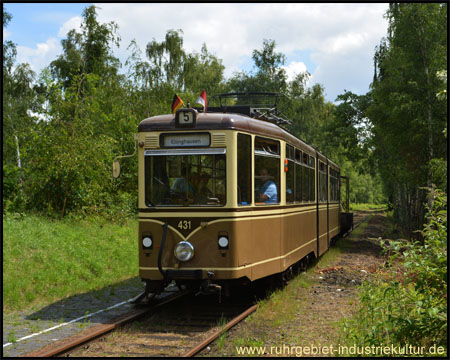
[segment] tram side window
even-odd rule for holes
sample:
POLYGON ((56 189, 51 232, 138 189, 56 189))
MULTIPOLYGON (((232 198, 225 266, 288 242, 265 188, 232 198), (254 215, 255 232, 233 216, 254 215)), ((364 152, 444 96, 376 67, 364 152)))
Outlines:
POLYGON ((250 205, 252 201, 251 196, 252 192, 251 187, 251 136, 239 133, 237 137, 238 152, 238 164, 237 162, 238 170, 238 195, 238 205, 250 205))
POLYGON ((310 165, 309 174, 310 178, 309 179, 309 183, 310 187, 309 188, 310 192, 309 201, 315 201, 315 168, 314 159, 311 155, 309 165, 310 165))
POLYGON ((338 179, 336 178, 332 179, 334 180, 334 188, 332 201, 338 201, 338 179))
POLYGON ((302 199, 305 203, 309 200, 309 176, 310 178, 309 170, 307 167, 309 159, 309 155, 305 153, 303 153, 302 162, 302 199))
POLYGON ((327 179, 326 171, 326 167, 324 163, 320 161, 319 170, 319 201, 324 202, 326 202, 327 198, 327 184, 326 177, 327 179))
POLYGON ((255 204, 274 204, 279 203, 280 199, 280 146, 279 142, 274 140, 257 137, 255 139, 255 190, 255 204))
POLYGON ((295 201, 298 202, 302 202, 302 167, 300 164, 302 156, 302 154, 300 150, 296 149, 295 152, 295 161, 296 159, 295 168, 295 201))
POLYGON ((306 166, 302 165, 302 200, 305 202, 309 200, 309 170, 306 166))
POLYGON ((339 199, 339 172, 332 168, 330 168, 330 201, 337 202, 339 199))
POLYGON ((336 201, 340 201, 340 173, 338 170, 337 175, 337 188, 336 201))
POLYGON ((335 186, 334 181, 335 179, 334 174, 334 170, 333 168, 329 168, 329 195, 330 201, 333 201, 335 189, 334 188, 335 186))
POLYGON ((294 149, 291 145, 286 145, 286 151, 287 165, 286 180, 286 202, 288 203, 292 203, 294 202, 295 192, 295 170, 294 157, 295 159, 294 153, 294 149))

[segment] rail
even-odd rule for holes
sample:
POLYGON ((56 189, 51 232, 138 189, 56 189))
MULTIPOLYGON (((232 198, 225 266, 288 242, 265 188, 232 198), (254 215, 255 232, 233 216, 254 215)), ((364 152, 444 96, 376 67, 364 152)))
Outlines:
POLYGON ((40 349, 27 353, 21 357, 51 357, 59 355, 68 351, 80 345, 106 334, 111 331, 127 323, 143 316, 191 292, 189 291, 182 291, 172 295, 170 295, 164 298, 153 306, 149 307, 141 308, 136 309, 111 320, 110 323, 101 324, 88 329, 84 332, 70 337, 55 343, 46 346, 40 349))
POLYGON ((259 305, 255 304, 239 315, 226 324, 225 327, 221 328, 199 344, 182 356, 185 357, 191 357, 195 355, 212 342, 223 333, 231 328, 244 319, 256 310, 259 305))

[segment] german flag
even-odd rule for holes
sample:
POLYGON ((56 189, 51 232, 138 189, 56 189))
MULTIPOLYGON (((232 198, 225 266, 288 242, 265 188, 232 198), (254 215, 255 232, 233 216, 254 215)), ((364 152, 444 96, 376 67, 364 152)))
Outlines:
POLYGON ((181 99, 177 94, 175 94, 173 99, 172 106, 172 114, 174 114, 178 108, 179 109, 182 105, 183 107, 184 103, 181 99))

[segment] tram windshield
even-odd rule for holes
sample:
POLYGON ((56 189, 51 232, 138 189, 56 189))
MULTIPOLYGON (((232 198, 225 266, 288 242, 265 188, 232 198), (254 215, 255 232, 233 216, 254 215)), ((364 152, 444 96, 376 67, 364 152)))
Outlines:
POLYGON ((225 152, 222 148, 222 153, 209 153, 197 154, 193 153, 177 154, 170 152, 146 151, 145 162, 145 197, 147 206, 221 206, 225 205, 226 197, 226 171, 225 152))

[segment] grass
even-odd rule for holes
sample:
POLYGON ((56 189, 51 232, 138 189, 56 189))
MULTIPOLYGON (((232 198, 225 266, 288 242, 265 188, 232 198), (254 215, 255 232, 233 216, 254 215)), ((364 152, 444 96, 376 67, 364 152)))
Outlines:
MULTIPOLYGON (((226 331, 223 331, 222 332, 217 341, 217 345, 219 350, 221 350, 225 344, 226 338, 226 331)), ((224 330, 225 327, 227 323, 226 319, 222 316, 219 320, 218 322, 218 326, 223 330, 224 330)))
MULTIPOLYGON (((336 258, 350 249, 353 245, 354 240, 360 238, 363 232, 369 221, 373 215, 369 215, 364 222, 354 229, 347 237, 338 239, 335 246, 329 248, 327 252, 322 255, 316 265, 316 268, 320 266, 321 269, 328 267, 335 262, 336 258)), ((311 270, 313 267, 310 267, 311 270)), ((310 270, 306 271, 309 272, 310 270)))
POLYGON ((288 284, 281 289, 277 289, 270 293, 270 295, 264 299, 258 301, 258 310, 249 316, 247 322, 267 326, 274 328, 279 328, 283 323, 292 320, 301 311, 301 307, 304 300, 298 298, 298 289, 302 288, 306 289, 310 287, 312 282, 309 274, 314 271, 313 266, 310 266, 306 272, 299 275, 290 280, 288 284))
POLYGON ((387 208, 387 205, 385 204, 371 204, 363 203, 357 204, 351 203, 350 206, 350 210, 355 211, 359 211, 378 210, 383 210, 387 208))
POLYGON ((72 219, 54 220, 34 215, 26 215, 19 218, 7 216, 3 218, 3 312, 24 309, 37 304, 42 305, 74 294, 98 289, 136 275, 138 270, 137 225, 136 220, 125 220, 122 225, 108 223, 104 221, 76 220, 72 219))
POLYGON ((7 337, 7 341, 11 343, 13 343, 17 342, 17 341, 14 330, 12 330, 8 333, 7 337))
MULTIPOLYGON (((80 322, 78 323, 78 327, 80 328, 84 328, 90 325, 90 320, 89 318, 85 318, 80 322)), ((84 315, 88 315, 90 311, 86 311, 84 315)))

